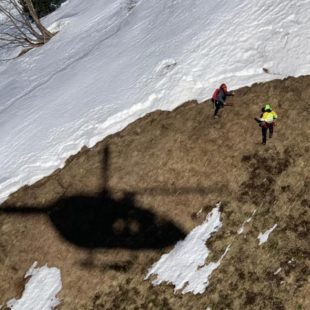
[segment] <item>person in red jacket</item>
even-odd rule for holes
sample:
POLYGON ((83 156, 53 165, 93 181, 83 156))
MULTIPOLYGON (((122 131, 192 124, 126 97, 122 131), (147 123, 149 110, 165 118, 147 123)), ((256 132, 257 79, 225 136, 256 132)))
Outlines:
POLYGON ((227 89, 227 85, 223 83, 224 84, 221 84, 220 88, 216 90, 212 98, 212 100, 214 103, 214 104, 215 109, 213 117, 218 119, 218 115, 217 115, 220 109, 224 107, 227 95, 228 96, 234 96, 234 92, 232 91, 228 91, 227 89))

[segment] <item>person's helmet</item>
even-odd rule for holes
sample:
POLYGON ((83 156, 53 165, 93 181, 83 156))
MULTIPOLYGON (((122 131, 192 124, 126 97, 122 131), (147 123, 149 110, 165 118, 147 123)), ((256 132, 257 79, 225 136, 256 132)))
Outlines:
POLYGON ((271 113, 272 109, 272 108, 270 104, 265 104, 264 109, 264 111, 270 111, 271 113))
POLYGON ((227 90, 227 86, 224 82, 223 84, 221 84, 220 88, 227 90))

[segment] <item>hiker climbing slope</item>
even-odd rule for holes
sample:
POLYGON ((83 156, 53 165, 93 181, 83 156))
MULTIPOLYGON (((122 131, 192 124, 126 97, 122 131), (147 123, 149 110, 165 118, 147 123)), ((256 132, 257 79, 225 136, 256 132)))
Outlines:
POLYGON ((227 85, 223 83, 224 84, 221 84, 220 88, 216 89, 212 97, 212 101, 214 104, 215 111, 214 112, 214 118, 218 118, 218 113, 220 109, 224 107, 227 95, 228 96, 234 96, 234 92, 232 91, 228 91, 227 89, 227 85))
POLYGON ((269 138, 272 138, 275 124, 275 120, 277 119, 277 115, 275 111, 273 111, 271 105, 269 104, 267 104, 263 107, 262 112, 263 112, 260 117, 261 118, 255 118, 255 119, 259 124, 262 129, 262 144, 266 145, 267 136, 267 132, 269 129, 269 138))

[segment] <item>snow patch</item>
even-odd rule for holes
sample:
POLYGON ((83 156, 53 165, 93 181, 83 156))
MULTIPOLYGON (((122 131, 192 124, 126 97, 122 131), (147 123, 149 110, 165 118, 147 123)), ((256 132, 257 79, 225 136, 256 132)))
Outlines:
POLYGON ((215 269, 218 268, 223 258, 229 249, 229 245, 220 259, 216 262, 212 262, 206 265, 205 262, 209 254, 209 251, 205 244, 210 237, 212 233, 217 232, 222 225, 220 217, 219 205, 209 213, 203 224, 193 229, 183 241, 179 241, 171 252, 162 256, 159 261, 154 264, 149 270, 146 279, 153 275, 158 276, 151 282, 155 286, 167 281, 175 286, 174 290, 176 293, 179 289, 183 294, 190 292, 196 294, 204 292, 208 285, 210 276, 215 269))
POLYGON ((263 244, 264 243, 268 240, 269 236, 273 230, 277 227, 277 224, 275 224, 275 225, 264 233, 260 233, 258 237, 259 241, 259 245, 263 244))
POLYGON ((50 268, 46 266, 36 268, 38 262, 35 262, 27 272, 25 275, 25 278, 31 277, 27 283, 25 289, 21 298, 17 300, 18 299, 13 299, 8 302, 7 305, 11 310, 24 310, 28 309, 35 310, 52 310, 60 303, 56 296, 62 288, 60 269, 54 267, 50 268))
POLYGON ((252 219, 256 212, 256 210, 254 210, 251 216, 251 217, 244 221, 241 227, 239 228, 238 233, 239 234, 243 233, 244 232, 244 228, 245 224, 249 223, 252 219))
POLYGON ((53 24, 48 27, 48 30, 53 33, 59 32, 60 30, 68 24, 71 22, 68 20, 63 20, 61 21, 57 21, 53 23, 53 24))

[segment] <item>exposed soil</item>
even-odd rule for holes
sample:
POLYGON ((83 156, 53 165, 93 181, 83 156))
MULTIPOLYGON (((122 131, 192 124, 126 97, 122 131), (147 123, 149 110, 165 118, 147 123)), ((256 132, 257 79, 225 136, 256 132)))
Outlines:
POLYGON ((235 106, 223 108, 220 119, 212 119, 212 105, 209 100, 199 104, 195 101, 186 102, 173 111, 155 111, 136 121, 120 132, 106 138, 91 149, 84 148, 76 155, 69 158, 64 167, 31 186, 25 186, 10 197, 0 208, 0 304, 22 293, 24 286, 24 274, 34 261, 61 269, 63 288, 59 296, 61 300, 60 310, 139 309, 215 309, 310 309, 310 291, 309 278, 310 262, 309 169, 310 131, 309 120, 310 76, 257 84, 239 89, 231 100, 235 106), (217 260, 230 243, 230 249, 219 267, 213 274, 207 291, 201 295, 174 295, 172 285, 153 286, 144 279, 149 267, 192 229, 201 223, 217 201, 222 201, 222 228, 207 242, 211 252, 210 261, 217 260), (277 112, 279 119, 273 138, 265 146, 261 145, 261 132, 253 118, 259 116, 262 105, 269 102, 277 112), (258 246, 258 234, 274 226, 278 224, 265 244, 258 246), (237 233, 243 222, 251 216, 256 211, 251 221, 245 224, 243 234, 237 233))

